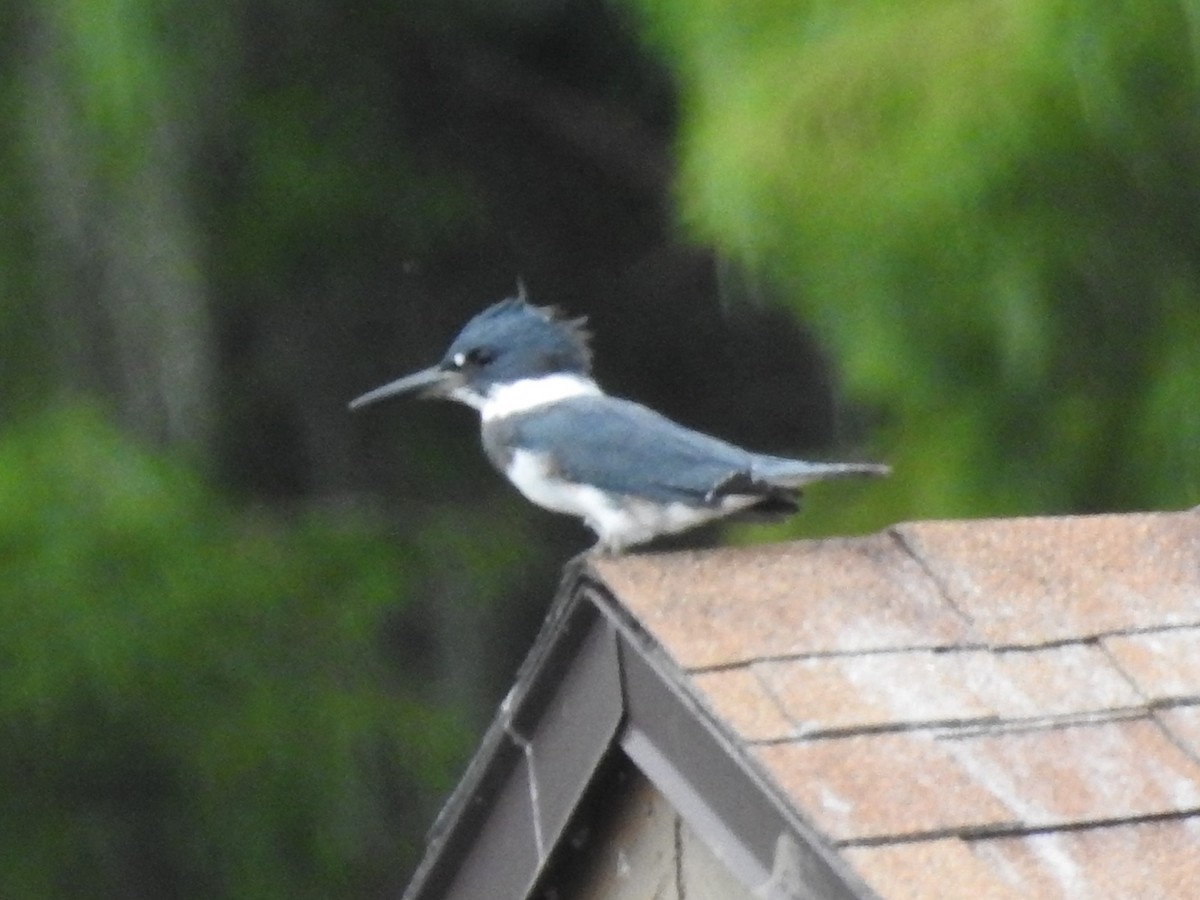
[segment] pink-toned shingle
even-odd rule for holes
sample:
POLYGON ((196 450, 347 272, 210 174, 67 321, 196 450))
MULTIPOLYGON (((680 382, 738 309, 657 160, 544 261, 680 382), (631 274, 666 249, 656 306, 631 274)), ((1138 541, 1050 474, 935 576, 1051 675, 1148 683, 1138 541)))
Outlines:
POLYGON ((693 677, 693 684, 714 709, 737 733, 742 739, 749 742, 780 739, 794 736, 796 728, 783 714, 775 699, 770 695, 753 671, 745 667, 700 673, 693 677))
POLYGON ((1200 512, 1160 514, 913 523, 879 535, 746 549, 595 560, 592 569, 684 670, 684 678, 755 756, 783 794, 884 897, 1187 897, 1200 879, 1200 705, 1153 706, 1200 700, 1200 512))
POLYGON ((1012 812, 968 773, 942 743, 924 731, 824 739, 758 747, 754 751, 797 807, 807 812, 827 835, 839 841, 889 836, 897 838, 946 830, 1014 822, 1012 812))
POLYGON ((702 553, 652 554, 593 560, 590 565, 622 603, 647 627, 681 665, 690 669, 727 665, 763 658, 921 646, 953 646, 970 641, 969 629, 915 560, 890 536, 883 534, 853 539, 835 539, 702 553))
POLYGON ((790 719, 799 725, 801 732, 824 731, 986 718, 994 715, 994 710, 963 682, 962 673, 969 662, 982 663, 991 654, 916 651, 828 657, 757 663, 754 667, 790 719))
POLYGON ((928 731, 864 735, 778 744, 756 748, 757 754, 798 807, 811 812, 820 827, 837 840, 923 835, 950 829, 976 829, 1008 824, 1031 828, 1049 828, 1190 811, 1200 807, 1200 764, 1187 756, 1148 718, 941 738, 928 731))
POLYGON ((1195 759, 1200 760, 1200 706, 1190 705, 1156 710, 1155 717, 1167 731, 1168 736, 1195 759))
POLYGON ((949 597, 990 643, 1004 645, 1037 644, 1129 630, 1200 622, 1200 514, 1191 511, 1180 513, 908 523, 893 529, 944 587, 949 597))
MULTIPOLYGON (((1110 900, 1182 900, 1196 896, 1200 880, 1200 818, 1189 817, 1065 831, 1055 831, 1024 836, 970 842, 977 858, 1020 898, 1110 900)), ((891 900, 892 894, 884 891, 883 896, 891 900)))
POLYGON ((946 739, 940 743, 974 782, 1006 805, 1012 818, 1029 827, 1051 827, 1124 818, 1168 814, 1200 808, 1200 765, 1174 745, 1149 717, 1066 727, 1041 728, 946 739))
POLYGON ((880 896, 892 900, 1027 900, 1031 895, 1020 892, 1005 882, 987 863, 972 852, 969 845, 957 838, 944 839, 865 847, 850 847, 843 851, 846 858, 880 896))
POLYGON ((790 719, 806 731, 989 719, 1061 716, 1141 706, 1141 698, 1101 650, 1092 645, 1072 644, 1027 651, 996 652, 975 650, 938 652, 920 651, 850 655, 757 663, 754 667, 790 719))
POLYGON ((1148 700, 1156 701, 1200 698, 1200 628, 1180 628, 1163 631, 1105 638, 1103 644, 1112 657, 1148 700))
POLYGON ((1035 719, 1047 716, 1079 715, 1141 706, 1141 698, 1103 652, 1093 644, 1069 643, 1029 650, 1003 650, 993 653, 949 654, 962 657, 958 678, 981 697, 1001 719, 1035 719))
POLYGON ((1009 719, 1085 714, 1141 706, 1142 698, 1102 650, 1093 644, 1074 643, 1031 650, 1004 651, 991 654, 991 663, 964 666, 963 680, 985 697, 999 716, 1009 719))

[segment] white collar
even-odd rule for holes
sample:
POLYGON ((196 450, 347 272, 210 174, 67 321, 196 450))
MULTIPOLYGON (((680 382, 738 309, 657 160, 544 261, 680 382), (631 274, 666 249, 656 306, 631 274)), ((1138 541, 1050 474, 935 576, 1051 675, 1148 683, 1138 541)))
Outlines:
POLYGON ((582 375, 559 373, 493 386, 485 398, 474 395, 469 400, 464 397, 459 398, 480 410, 482 421, 494 420, 521 413, 549 404, 576 397, 602 395, 599 386, 591 379, 582 375))

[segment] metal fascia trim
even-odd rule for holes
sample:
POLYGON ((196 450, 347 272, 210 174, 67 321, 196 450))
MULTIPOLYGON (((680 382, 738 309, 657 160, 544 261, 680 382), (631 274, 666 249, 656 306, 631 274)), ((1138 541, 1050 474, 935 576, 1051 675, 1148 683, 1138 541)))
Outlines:
POLYGON ((482 900, 528 896, 621 724, 623 710, 616 636, 612 625, 591 603, 581 602, 570 567, 540 633, 465 774, 440 813, 429 836, 426 853, 403 896, 404 900, 482 900))

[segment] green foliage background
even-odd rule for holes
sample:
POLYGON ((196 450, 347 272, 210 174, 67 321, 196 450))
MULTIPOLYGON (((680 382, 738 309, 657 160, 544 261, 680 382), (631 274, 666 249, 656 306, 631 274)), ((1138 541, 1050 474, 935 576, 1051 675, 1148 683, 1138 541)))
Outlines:
POLYGON ((691 230, 751 266, 792 286, 790 303, 828 341, 849 393, 877 408, 883 421, 877 445, 898 470, 870 517, 988 515, 1183 507, 1200 498, 1200 12, 1195 3, 1164 0, 1094 4, 1063 0, 879 2, 655 2, 636 3, 654 45, 664 52, 683 83, 682 172, 677 193, 691 230))
POLYGON ((807 453, 838 441, 896 468, 888 483, 813 489, 805 515, 782 527, 738 530, 737 541, 864 530, 911 518, 1187 507, 1200 502, 1200 17, 1195 0, 702 0, 366 4, 16 0, 0 8, 0 221, 0 800, 0 897, 372 897, 393 893, 548 600, 562 561, 587 538, 524 504, 481 461, 469 416, 419 409, 348 420, 346 398, 434 358, 461 320, 524 275, 542 299, 593 315, 602 363, 666 412, 749 444, 760 434, 807 453), (840 404, 817 376, 801 398, 793 386, 829 366, 840 404), (796 419, 837 407, 826 420, 792 434, 796 419))
POLYGON ((394 820, 405 813, 384 788, 401 778, 444 789, 450 762, 462 753, 463 729, 450 714, 433 711, 388 673, 379 645, 379 617, 427 563, 415 550, 396 547, 365 526, 311 514, 285 528, 265 517, 236 515, 187 469, 143 452, 87 409, 68 409, 30 419, 0 440, 0 573, 7 626, 0 630, 0 819, 0 896, 324 897, 374 893, 392 876, 398 857, 411 858, 412 828, 398 829, 394 820))

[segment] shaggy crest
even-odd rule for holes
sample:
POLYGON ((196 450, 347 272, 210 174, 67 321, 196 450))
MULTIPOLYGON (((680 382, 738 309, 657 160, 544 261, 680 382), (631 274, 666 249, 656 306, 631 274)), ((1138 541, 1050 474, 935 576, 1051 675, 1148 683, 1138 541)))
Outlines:
POLYGON ((591 338, 586 316, 570 317, 557 306, 537 306, 528 302, 522 285, 517 297, 499 301, 476 315, 464 328, 451 348, 451 354, 466 348, 467 344, 497 342, 509 345, 515 335, 522 335, 531 347, 540 346, 585 374, 590 371, 592 359, 591 338))

